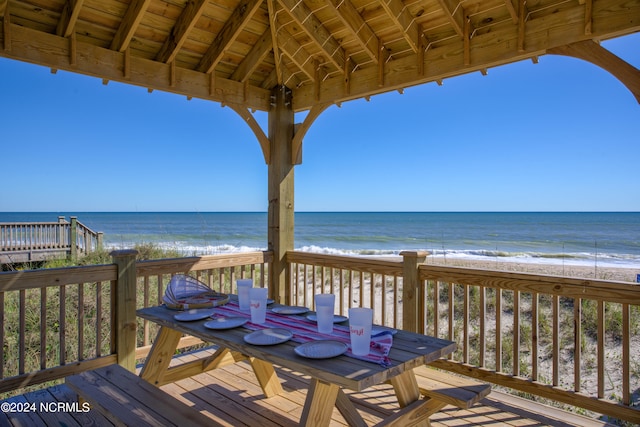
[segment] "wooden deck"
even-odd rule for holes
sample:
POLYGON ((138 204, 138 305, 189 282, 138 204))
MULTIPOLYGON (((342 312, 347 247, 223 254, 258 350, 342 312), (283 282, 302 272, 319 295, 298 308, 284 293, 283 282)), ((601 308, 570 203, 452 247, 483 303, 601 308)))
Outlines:
MULTIPOLYGON (((277 368, 285 394, 265 399, 248 362, 241 362, 163 386, 164 390, 213 419, 230 426, 296 426, 300 417, 308 385, 308 378, 284 368, 277 368)), ((594 427, 608 424, 494 391, 480 403, 468 410, 449 407, 431 417, 433 427, 458 426, 569 426, 594 427)), ((52 412, 48 413, 38 410, 33 413, 14 413, 0 412, 0 426, 112 426, 109 422, 94 411, 87 413, 52 412)), ((370 424, 375 424, 388 414, 398 408, 390 384, 368 389, 365 393, 348 393, 365 420, 370 424)), ((65 384, 9 399, 8 402, 54 402, 71 403, 76 401, 76 396, 65 384)), ((345 426, 344 418, 334 409, 332 426, 345 426)), ((181 356, 181 360, 191 360, 197 356, 193 353, 181 356)), ((199 351, 213 353, 211 349, 199 351)), ((180 363, 178 358, 173 363, 180 363)))

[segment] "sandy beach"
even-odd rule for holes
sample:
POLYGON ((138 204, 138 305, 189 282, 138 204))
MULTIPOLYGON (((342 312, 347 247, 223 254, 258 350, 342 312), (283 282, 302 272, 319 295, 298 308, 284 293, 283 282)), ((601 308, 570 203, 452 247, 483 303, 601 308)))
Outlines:
POLYGON ((452 266, 516 272, 531 273, 545 275, 603 280, 636 283, 636 277, 640 272, 640 264, 637 269, 612 267, 592 266, 563 265, 540 263, 527 263, 473 260, 462 260, 453 258, 433 257, 429 256, 425 262, 427 264, 432 264, 452 266))

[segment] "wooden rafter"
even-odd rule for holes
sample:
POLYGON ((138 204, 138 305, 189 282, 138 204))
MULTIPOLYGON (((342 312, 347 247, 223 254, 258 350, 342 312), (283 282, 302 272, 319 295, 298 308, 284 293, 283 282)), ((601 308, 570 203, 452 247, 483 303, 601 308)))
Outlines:
POLYGON ((283 7, 300 26, 317 46, 326 56, 333 65, 341 72, 344 66, 345 56, 345 52, 337 41, 312 12, 302 1, 292 0, 278 0, 283 7))
POLYGON ((517 8, 518 0, 509 0, 504 0, 505 4, 505 5, 514 24, 518 24, 518 13, 517 8), (514 5, 514 1, 517 3, 514 5))
POLYGON ((277 35, 278 41, 278 45, 282 52, 287 55, 306 76, 312 81, 316 81, 316 66, 312 58, 298 42, 290 35, 286 29, 281 28, 277 35))
POLYGON ((261 36, 256 43, 238 66, 231 76, 231 80, 239 81, 243 82, 248 79, 273 48, 273 42, 270 28, 268 28, 261 36))
POLYGON ((452 0, 438 0, 445 14, 458 36, 463 37, 464 19, 462 12, 462 7, 456 3, 452 0))
POLYGON ((129 44, 145 13, 151 0, 133 0, 129 5, 122 21, 111 43, 110 49, 122 52, 128 48, 129 44))
POLYGON ((333 9, 342 22, 355 38, 374 63, 378 62, 378 54, 380 47, 380 42, 375 33, 365 21, 352 4, 350 0, 325 0, 326 4, 333 9))
POLYGON ((173 61, 179 50, 187 38, 188 34, 193 28, 202 14, 209 0, 198 0, 196 1, 188 1, 184 9, 163 45, 156 56, 156 60, 167 63, 173 61))
POLYGON ((230 17, 226 22, 201 60, 197 68, 200 71, 207 73, 211 72, 217 65, 221 59, 225 51, 235 40, 239 34, 245 27, 262 4, 262 0, 242 0, 232 13, 230 17))
MULTIPOLYGON (((284 73, 282 69, 281 55, 277 40, 277 33, 279 29, 278 25, 276 8, 277 4, 275 0, 266 0, 268 9, 270 28, 272 43, 272 48, 274 56, 274 60, 275 66, 272 75, 267 79, 263 83, 262 87, 266 89, 265 84, 269 84, 269 80, 275 80, 276 85, 282 86, 284 81, 284 73), (270 78, 275 74, 275 79, 270 78)), ((274 84, 268 87, 276 86, 274 84)))
POLYGON ((5 15, 5 11, 7 10, 8 0, 0 0, 0 16, 4 17, 5 15))
POLYGON ((401 32, 403 36, 408 43, 414 53, 418 51, 419 41, 419 37, 418 26, 413 18, 401 0, 380 0, 380 3, 388 16, 394 24, 401 32))
POLYGON ((79 14, 85 0, 68 0, 63 8, 60 18, 57 25, 56 34, 63 37, 69 37, 74 31, 75 25, 77 21, 79 14))

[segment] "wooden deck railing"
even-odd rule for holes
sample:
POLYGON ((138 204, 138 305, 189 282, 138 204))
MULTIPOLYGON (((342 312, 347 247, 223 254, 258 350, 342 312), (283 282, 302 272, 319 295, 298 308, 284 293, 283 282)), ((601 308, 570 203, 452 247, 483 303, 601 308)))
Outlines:
POLYGON ((437 367, 573 406, 635 422, 640 421, 640 411, 634 404, 632 394, 640 388, 640 364, 630 353, 640 342, 640 287, 633 284, 430 265, 416 265, 415 284, 406 282, 407 266, 414 265, 415 253, 406 253, 403 261, 388 261, 297 252, 289 252, 286 257, 291 264, 292 301, 311 306, 314 293, 337 293, 341 314, 350 306, 366 306, 374 309, 376 321, 395 327, 403 327, 403 318, 398 313, 405 310, 405 286, 415 287, 418 302, 416 312, 418 331, 456 341, 459 348, 450 359, 436 362, 437 367), (620 381, 611 381, 611 374, 620 372, 620 381))
MULTIPOLYGON (((114 363, 131 364, 148 353, 150 341, 154 335, 148 324, 136 319, 135 310, 144 306, 159 304, 172 274, 189 272, 213 288, 226 293, 235 292, 235 278, 252 277, 257 286, 265 284, 271 253, 263 252, 135 262, 135 251, 116 251, 114 255, 114 264, 107 265, 10 272, 0 272, 0 340, 4 345, 0 346, 0 397, 31 386, 63 378, 74 373, 114 363), (129 274, 131 283, 126 283, 129 274), (140 323, 138 328, 131 326, 140 323)), ((187 338, 182 341, 181 347, 197 344, 197 340, 187 338)))
POLYGON ((95 251, 102 247, 103 234, 92 230, 72 216, 69 223, 64 217, 59 217, 57 222, 0 223, 0 263, 7 263, 45 260, 49 258, 68 255, 74 258, 80 255, 95 251))
MULTIPOLYGON (((499 385, 625 420, 639 421, 640 411, 634 406, 635 394, 640 386, 640 366, 631 352, 640 341, 640 288, 632 284, 419 264, 414 253, 407 253, 402 261, 384 261, 367 258, 343 257, 289 251, 291 302, 312 307, 316 293, 336 293, 338 311, 343 315, 350 306, 373 307, 376 321, 399 329, 414 320, 406 312, 413 313, 418 331, 457 341, 459 350, 449 359, 434 363, 440 368, 488 381, 499 385), (618 381, 610 380, 614 373, 620 373, 618 381)), ((19 390, 26 386, 61 378, 72 373, 112 363, 125 364, 147 355, 154 333, 152 326, 135 318, 135 308, 159 304, 172 274, 187 272, 216 290, 233 294, 236 278, 251 277, 258 286, 265 286, 272 253, 262 252, 135 262, 135 254, 125 251, 114 254, 113 265, 0 273, 0 338, 5 344, 0 350, 0 393, 19 390)), ((191 338, 184 338, 182 347, 199 343, 191 338)))

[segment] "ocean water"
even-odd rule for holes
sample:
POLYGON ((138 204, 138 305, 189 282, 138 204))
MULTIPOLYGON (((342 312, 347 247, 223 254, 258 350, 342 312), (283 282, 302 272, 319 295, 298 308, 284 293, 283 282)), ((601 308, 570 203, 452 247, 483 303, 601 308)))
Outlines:
MULTIPOLYGON (((427 250, 437 257, 526 262, 536 262, 640 268, 640 213, 390 213, 323 213, 302 212, 295 215, 295 248, 299 250, 342 255, 393 256, 404 250, 427 250)), ((267 213, 135 213, 91 212, 39 213, 0 213, 0 222, 29 221, 56 221, 59 215, 77 216, 79 221, 95 231, 102 231, 107 248, 128 248, 137 243, 153 243, 161 247, 177 249, 189 255, 214 254, 267 249, 267 213)))

